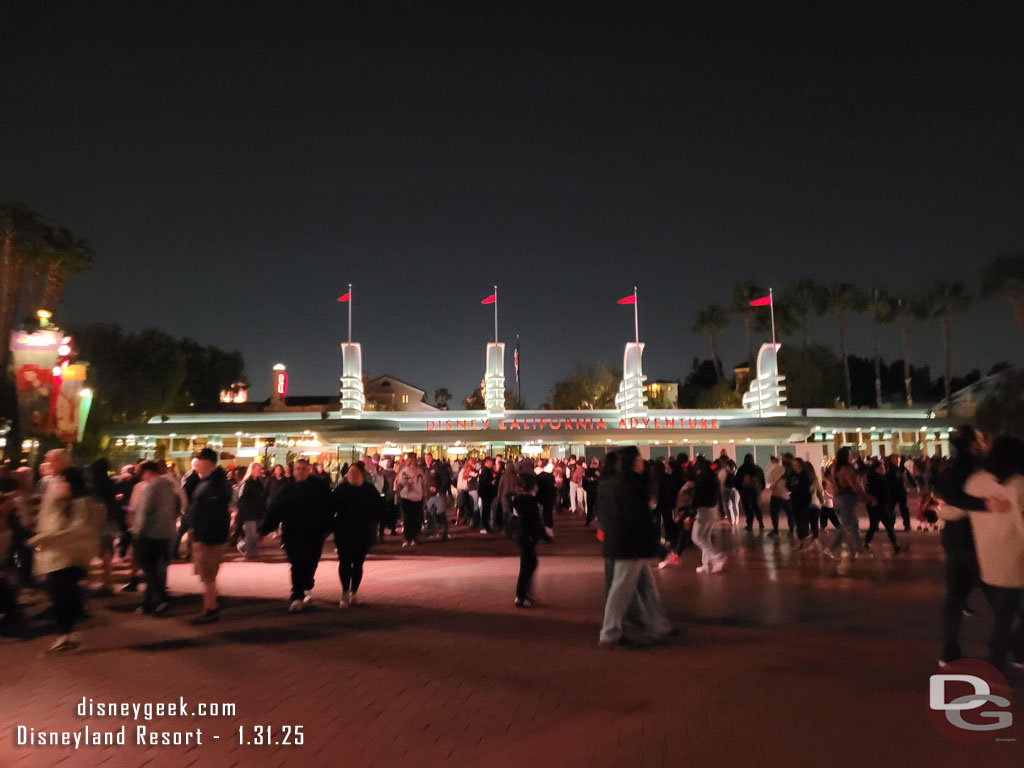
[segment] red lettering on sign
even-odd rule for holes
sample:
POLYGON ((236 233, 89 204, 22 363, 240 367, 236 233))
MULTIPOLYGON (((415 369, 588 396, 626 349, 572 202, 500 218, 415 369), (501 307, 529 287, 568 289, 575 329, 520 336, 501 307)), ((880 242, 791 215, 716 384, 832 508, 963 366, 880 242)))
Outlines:
POLYGON ((607 425, 603 419, 599 419, 596 429, 607 429, 607 425))
MULTIPOLYGON (((650 423, 650 419, 646 418, 644 419, 643 420, 643 425, 645 429, 649 427, 650 423)), ((655 423, 657 423, 657 419, 655 419, 655 423)))
POLYGON ((624 429, 628 428, 628 426, 625 419, 620 419, 617 429, 624 429))
POLYGON ((434 429, 434 424, 435 422, 428 420, 426 423, 426 427, 427 431, 433 431, 434 429))
POLYGON ((690 429, 694 429, 698 428, 698 420, 693 418, 689 419, 689 427, 690 429))
POLYGON ((719 428, 718 424, 717 419, 712 419, 711 422, 711 429, 717 429, 719 428))
POLYGON ((577 418, 575 421, 575 427, 577 430, 586 428, 586 419, 577 418))
POLYGON ((453 422, 450 420, 446 420, 444 430, 449 431, 453 429, 453 422))
POLYGON ((456 420, 456 429, 459 430, 465 430, 466 428, 466 423, 468 423, 464 420, 456 420))
POLYGON ((561 428, 562 424, 562 419, 552 419, 550 422, 550 428, 553 430, 557 430, 561 428))
POLYGON ((498 429, 502 431, 506 430, 507 429, 505 420, 499 420, 498 425, 498 429))
POLYGON ((675 418, 665 418, 664 423, 665 428, 675 428, 675 418))
POLYGON ((701 419, 700 422, 700 428, 706 430, 708 427, 707 422, 705 419, 701 419))
POLYGON ((512 430, 521 429, 521 427, 516 419, 512 419, 510 427, 508 428, 512 430))

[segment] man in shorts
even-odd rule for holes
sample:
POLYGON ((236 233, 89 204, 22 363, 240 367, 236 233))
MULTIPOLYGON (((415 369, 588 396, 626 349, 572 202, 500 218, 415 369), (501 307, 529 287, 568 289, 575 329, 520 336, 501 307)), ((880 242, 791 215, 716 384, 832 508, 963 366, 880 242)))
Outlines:
POLYGON ((224 470, 218 466, 218 454, 210 448, 205 448, 195 457, 194 468, 200 479, 191 498, 187 513, 191 533, 193 562, 195 570, 204 586, 203 603, 203 613, 193 621, 198 624, 215 621, 218 617, 216 578, 229 536, 230 521, 229 502, 231 498, 231 488, 224 470))

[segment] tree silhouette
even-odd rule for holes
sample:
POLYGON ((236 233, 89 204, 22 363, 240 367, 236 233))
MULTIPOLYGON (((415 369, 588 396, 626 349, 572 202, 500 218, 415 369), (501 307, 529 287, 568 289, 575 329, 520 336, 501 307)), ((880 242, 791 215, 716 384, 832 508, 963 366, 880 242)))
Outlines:
POLYGON ((982 269, 982 296, 989 297, 1004 294, 1009 298, 1012 304, 1019 324, 1024 325, 1024 250, 1015 253, 1000 255, 982 269))
POLYGON ((746 336, 747 352, 747 364, 751 367, 755 365, 756 357, 754 352, 753 335, 754 325, 759 311, 758 307, 750 306, 750 302, 764 296, 765 292, 761 286, 752 281, 743 281, 733 285, 732 298, 732 313, 740 318, 744 324, 746 336))
POLYGON ((850 315, 861 314, 866 310, 866 297, 857 287, 849 283, 841 283, 831 287, 829 293, 829 311, 836 317, 838 322, 841 360, 843 367, 846 403, 847 407, 852 407, 852 389, 846 339, 846 320, 850 315))
POLYGON ((693 329, 694 333, 702 333, 707 335, 713 362, 715 367, 717 379, 721 381, 723 377, 722 367, 717 347, 717 337, 726 331, 730 323, 728 313, 718 305, 709 305, 698 310, 693 329))
POLYGON ((970 306, 971 297, 965 284, 960 281, 952 281, 940 280, 934 283, 928 295, 928 303, 931 309, 932 316, 939 319, 942 332, 944 355, 944 377, 945 405, 949 408, 952 391, 952 362, 951 329, 952 315, 964 311, 970 306))

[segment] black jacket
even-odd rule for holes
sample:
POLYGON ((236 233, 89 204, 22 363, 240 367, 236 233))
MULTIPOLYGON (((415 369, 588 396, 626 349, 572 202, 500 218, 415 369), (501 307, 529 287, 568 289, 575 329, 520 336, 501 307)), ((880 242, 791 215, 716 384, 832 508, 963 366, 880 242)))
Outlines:
POLYGON ((695 481, 692 503, 692 507, 696 509, 703 508, 713 508, 719 506, 720 496, 720 488, 716 473, 709 468, 702 472, 695 481))
POLYGON ((497 490, 495 472, 490 468, 485 466, 480 473, 478 484, 478 492, 481 497, 486 497, 490 498, 495 496, 497 490))
POLYGON ((192 532, 193 540, 205 545, 219 545, 227 542, 229 535, 230 517, 229 506, 232 490, 224 470, 218 465, 209 476, 200 480, 195 486, 187 512, 187 520, 192 532))
POLYGON ((333 526, 336 545, 340 548, 358 549, 364 553, 368 552, 376 536, 383 509, 383 500, 371 482, 364 482, 357 486, 347 483, 342 483, 335 488, 332 495, 334 510, 333 526))
POLYGON ((551 540, 544 527, 541 515, 540 505, 535 495, 521 494, 514 495, 512 503, 516 521, 516 541, 521 545, 530 546, 541 540, 551 540))
POLYGON ((627 468, 601 483, 599 490, 598 507, 601 528, 604 534, 603 557, 611 559, 652 559, 658 556, 659 534, 647 504, 643 478, 627 468))
POLYGON ((891 501, 889 497, 889 486, 885 475, 881 474, 874 470, 870 470, 867 474, 865 484, 867 493, 874 498, 876 502, 875 507, 883 508, 887 508, 891 506, 891 501))
POLYGON ((267 492, 264 485, 260 480, 250 478, 243 482, 237 503, 238 512, 237 519, 241 522, 262 522, 267 512, 267 492))
POLYGON ((951 506, 966 511, 987 511, 984 500, 965 493, 963 489, 968 478, 981 467, 981 462, 974 456, 970 454, 956 456, 950 463, 946 470, 941 473, 935 483, 936 494, 942 501, 951 506))
POLYGON ((740 465, 735 474, 735 483, 737 488, 741 490, 753 491, 759 493, 766 488, 766 483, 764 473, 760 466, 756 464, 748 464, 744 463, 740 465))
POLYGON ((259 531, 263 536, 274 530, 278 525, 282 525, 282 540, 286 549, 321 547, 333 521, 333 505, 330 492, 325 484, 312 478, 300 483, 293 480, 284 486, 269 506, 268 513, 259 531))

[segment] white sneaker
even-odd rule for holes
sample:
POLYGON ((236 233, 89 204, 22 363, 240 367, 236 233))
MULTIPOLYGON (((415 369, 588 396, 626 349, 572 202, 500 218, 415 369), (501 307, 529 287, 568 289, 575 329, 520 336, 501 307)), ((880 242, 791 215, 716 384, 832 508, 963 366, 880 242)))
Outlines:
POLYGON ((292 601, 291 602, 288 609, 288 613, 293 613, 301 611, 304 605, 303 600, 297 599, 292 601))
POLYGON ((304 590, 304 596, 302 602, 305 603, 309 603, 312 598, 312 594, 311 590, 304 590))
POLYGON ((727 559, 726 557, 722 557, 722 558, 712 564, 711 569, 711 573, 720 573, 725 567, 727 559))
POLYGON ((349 605, 357 605, 356 593, 355 592, 351 592, 350 594, 349 592, 349 605))
POLYGON ((485 529, 480 529, 479 533, 483 535, 485 535, 489 532, 485 529))
POLYGON ((339 604, 339 608, 346 608, 350 606, 351 602, 351 594, 344 590, 339 604))
POLYGON ((707 572, 703 566, 697 566, 695 570, 696 573, 702 574, 707 572))
POLYGON ((401 546, 403 548, 407 548, 410 546, 410 542, 408 540, 404 540, 401 546))

